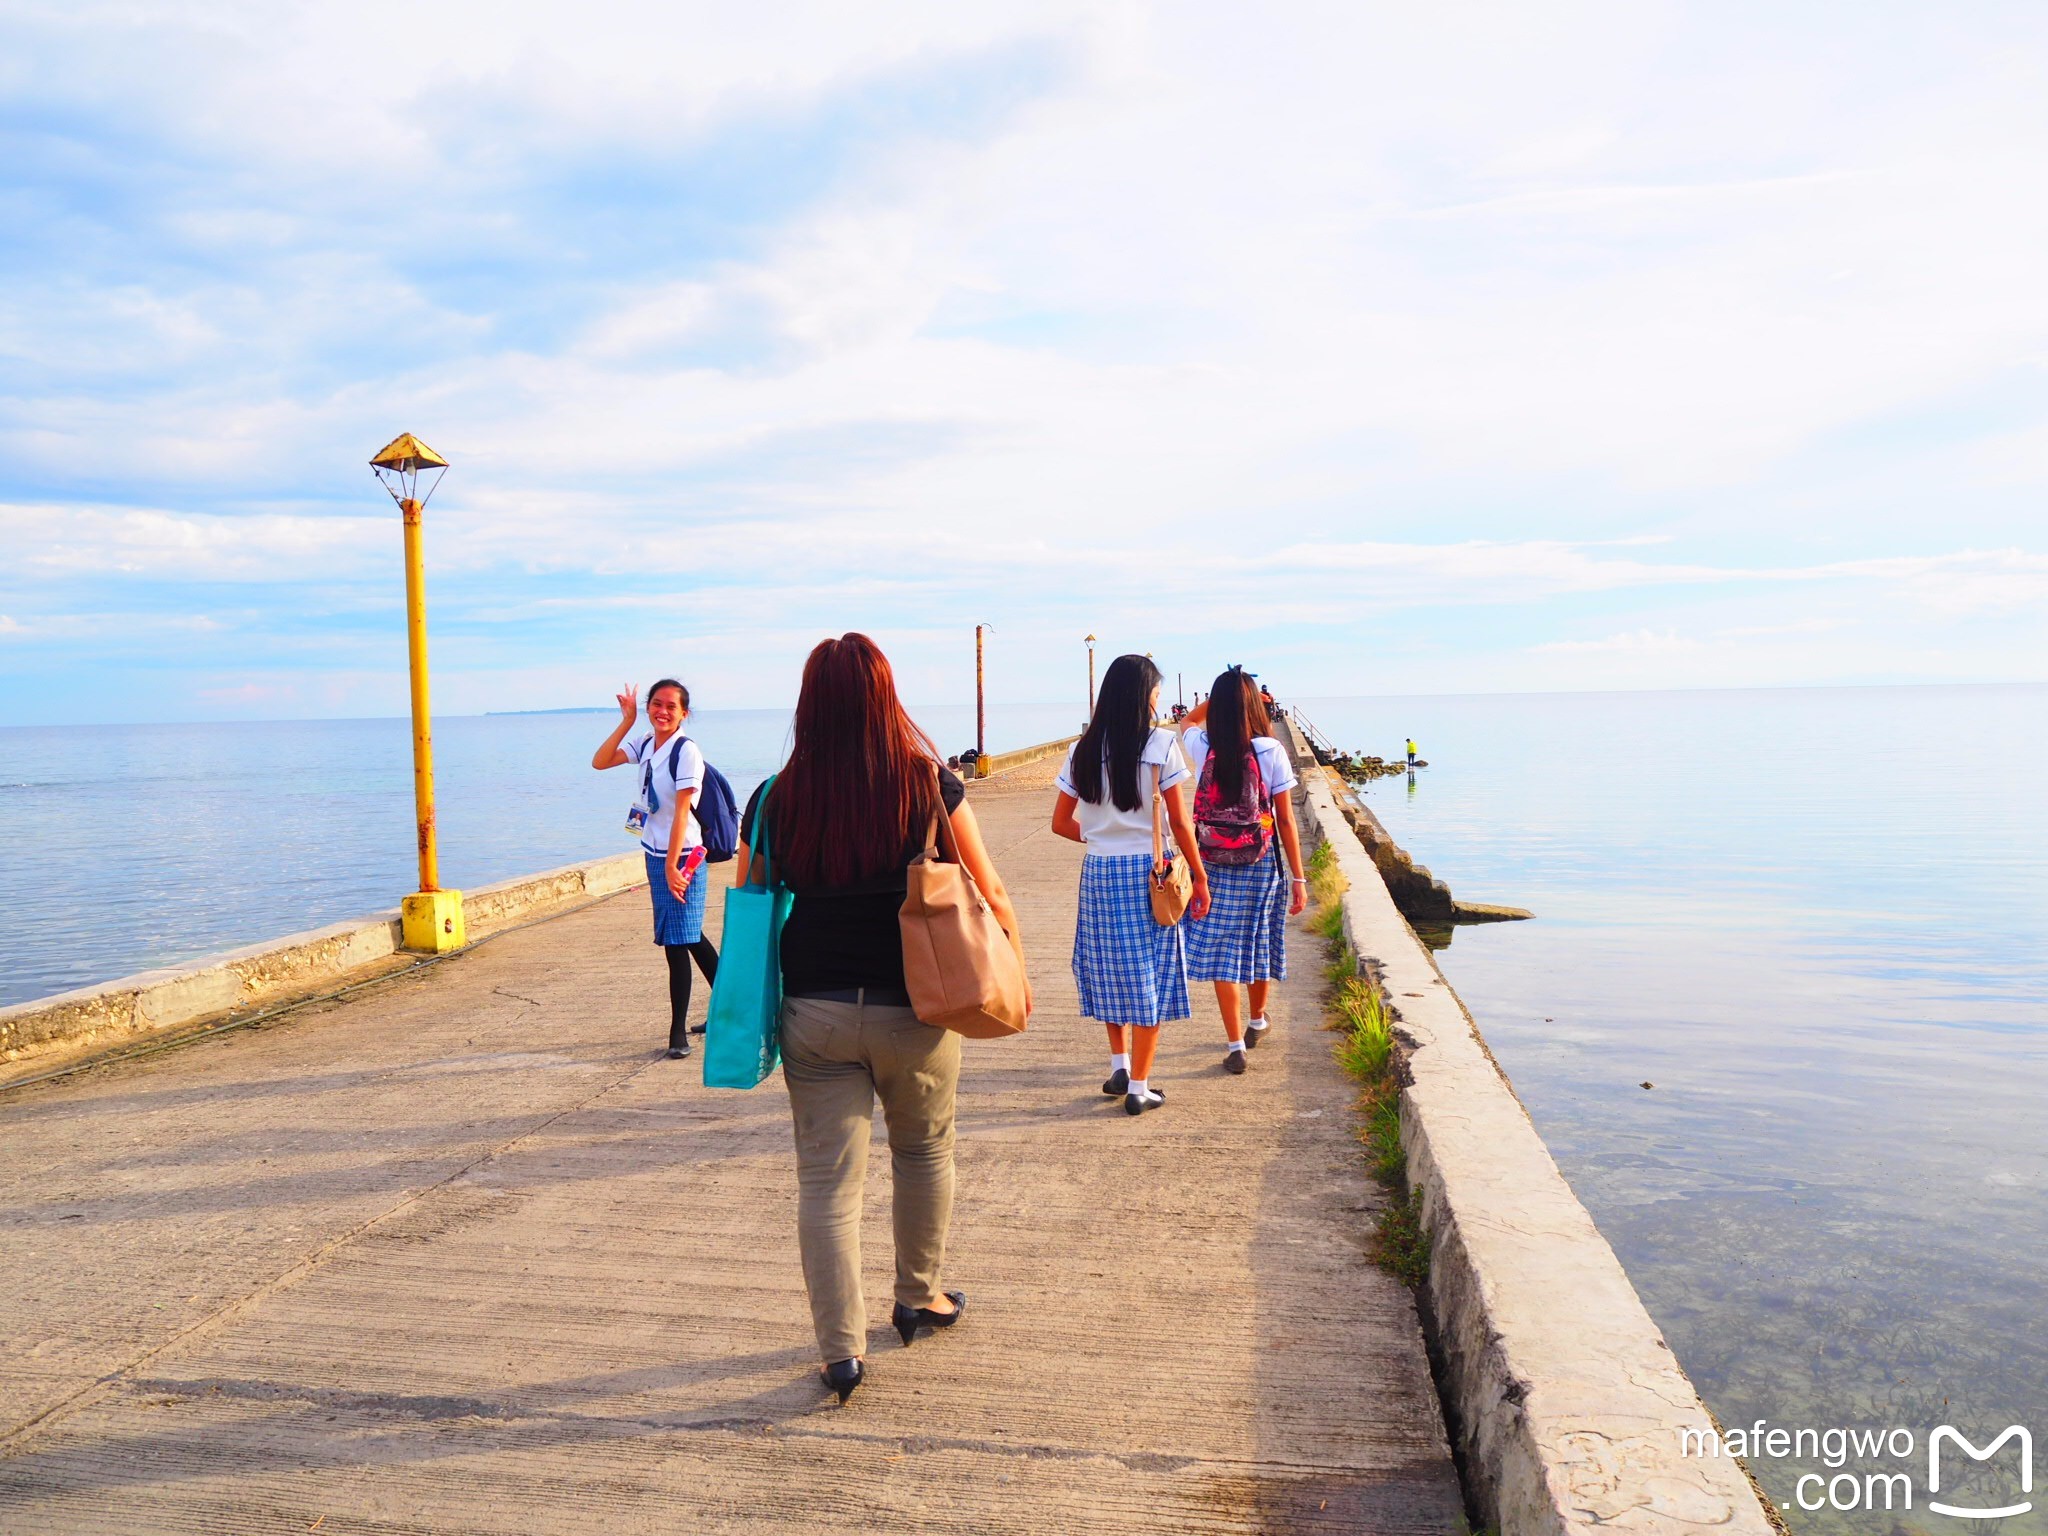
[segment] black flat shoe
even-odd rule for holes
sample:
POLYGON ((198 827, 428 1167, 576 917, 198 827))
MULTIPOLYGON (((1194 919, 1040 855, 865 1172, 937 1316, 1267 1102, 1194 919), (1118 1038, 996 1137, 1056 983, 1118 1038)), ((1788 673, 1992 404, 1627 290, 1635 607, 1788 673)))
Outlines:
POLYGON ((855 1358, 830 1363, 822 1370, 822 1378, 829 1389, 836 1392, 840 1403, 844 1404, 861 1384, 864 1378, 863 1362, 855 1358))
POLYGON ((1128 1093, 1125 1097, 1125 1111, 1127 1115, 1136 1116, 1148 1110, 1162 1107, 1164 1100, 1163 1090, 1151 1087, 1144 1094, 1128 1093))
POLYGON ((1247 1049, 1255 1049, 1270 1028, 1270 1024, 1264 1028, 1254 1029, 1247 1026, 1244 1035, 1244 1039, 1247 1049))
POLYGON ((704 1035, 706 1032, 706 1026, 703 1022, 689 1026, 688 1033, 694 1035, 704 1035))
POLYGON ((951 1312, 935 1312, 928 1308, 909 1308, 898 1302, 893 1310, 892 1321, 906 1348, 911 1345, 920 1327, 945 1328, 953 1326, 964 1312, 966 1301, 965 1293, 958 1291, 943 1292, 955 1304, 951 1312))
POLYGON ((1117 1068, 1102 1085, 1102 1092, 1109 1096, 1122 1096, 1128 1092, 1129 1075, 1127 1069, 1117 1068))
POLYGON ((673 1060, 687 1057, 690 1053, 689 1045, 685 1044, 679 1047, 671 1046, 666 1052, 667 1059, 673 1060))
POLYGON ((1243 1075, 1247 1070, 1247 1056, 1249 1047, 1243 1051, 1228 1051, 1222 1064, 1226 1072, 1235 1075, 1243 1075))

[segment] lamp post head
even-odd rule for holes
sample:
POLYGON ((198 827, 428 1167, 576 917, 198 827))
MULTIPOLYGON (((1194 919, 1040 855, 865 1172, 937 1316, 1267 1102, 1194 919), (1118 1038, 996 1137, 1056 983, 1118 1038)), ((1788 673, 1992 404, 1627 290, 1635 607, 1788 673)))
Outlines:
POLYGON ((1091 633, 1084 637, 1085 642, 1091 646, 1096 643, 1097 637, 1091 633))
POLYGON ((448 462, 412 434, 403 433, 378 453, 370 462, 374 474, 402 509, 410 502, 423 509, 424 499, 416 496, 419 475, 423 469, 436 471, 427 491, 429 498, 448 467, 448 462))

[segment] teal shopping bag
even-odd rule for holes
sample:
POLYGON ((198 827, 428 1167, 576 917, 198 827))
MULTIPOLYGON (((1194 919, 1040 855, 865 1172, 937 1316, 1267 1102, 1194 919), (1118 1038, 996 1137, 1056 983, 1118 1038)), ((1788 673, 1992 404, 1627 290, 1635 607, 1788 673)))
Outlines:
POLYGON ((779 1064, 779 1017, 783 994, 779 951, 780 935, 793 903, 793 894, 773 882, 766 805, 774 780, 772 775, 761 794, 749 883, 726 890, 723 929, 716 978, 709 1002, 702 1078, 707 1087, 750 1089, 765 1079, 779 1064))

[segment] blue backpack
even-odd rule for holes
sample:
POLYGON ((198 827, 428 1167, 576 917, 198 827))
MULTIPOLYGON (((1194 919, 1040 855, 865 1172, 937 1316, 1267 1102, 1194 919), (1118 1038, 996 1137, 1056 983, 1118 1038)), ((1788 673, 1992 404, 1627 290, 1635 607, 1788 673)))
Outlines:
MULTIPOLYGON (((692 810, 699 823, 707 863, 727 862, 735 858, 739 831, 738 808, 732 787, 726 777, 707 760, 704 764, 704 778, 692 810)), ((669 768, 672 783, 676 777, 681 747, 689 738, 679 736, 670 753, 669 768)))

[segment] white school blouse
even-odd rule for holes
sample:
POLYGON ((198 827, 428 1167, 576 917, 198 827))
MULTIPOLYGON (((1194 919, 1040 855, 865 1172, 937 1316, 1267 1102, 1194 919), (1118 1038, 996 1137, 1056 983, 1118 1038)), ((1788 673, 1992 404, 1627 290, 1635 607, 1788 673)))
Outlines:
MULTIPOLYGON (((678 754, 674 735, 657 748, 651 733, 631 742, 626 749, 631 761, 641 769, 643 788, 650 783, 660 806, 649 817, 642 831, 641 846, 646 853, 665 858, 673 826, 673 809, 680 792, 700 790, 703 780, 703 756, 694 741, 685 740, 678 754), (676 756, 676 769, 672 778, 669 767, 671 755, 676 756)), ((693 810, 687 820, 681 847, 686 850, 702 843, 701 828, 693 810)))
MULTIPOLYGON (((1190 778, 1189 766, 1171 729, 1154 728, 1143 749, 1139 776, 1140 806, 1130 812, 1117 808, 1110 793, 1107 761, 1104 768, 1104 801, 1099 805, 1082 798, 1073 778, 1073 748, 1056 780, 1056 789, 1077 799, 1076 817, 1090 856, 1150 855, 1152 848, 1152 804, 1155 768, 1159 769, 1162 787, 1169 788, 1190 778)), ((1166 842, 1172 843, 1171 826, 1162 813, 1162 834, 1166 842)))

